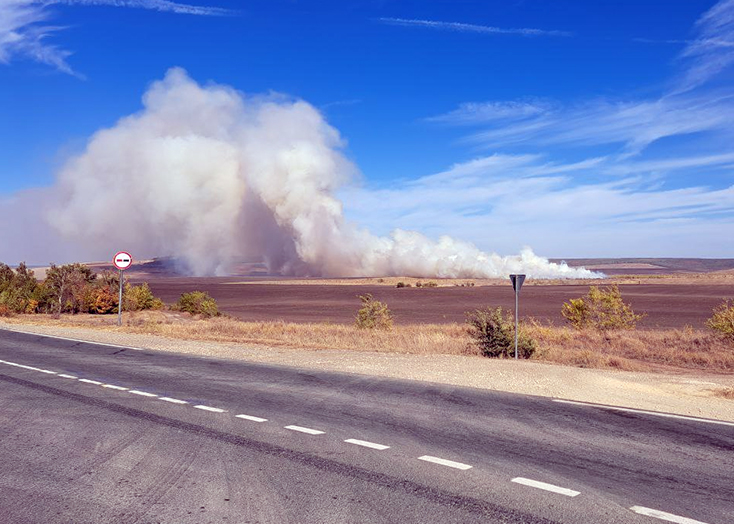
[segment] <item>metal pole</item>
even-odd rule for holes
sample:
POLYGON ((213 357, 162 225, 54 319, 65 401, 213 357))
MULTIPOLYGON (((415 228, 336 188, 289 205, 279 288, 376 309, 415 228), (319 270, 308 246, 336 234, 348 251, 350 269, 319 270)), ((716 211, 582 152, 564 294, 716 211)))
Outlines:
POLYGON ((515 359, 518 359, 518 327, 519 305, 519 299, 518 301, 519 293, 519 289, 516 289, 515 292, 515 359))
POLYGON ((117 325, 121 327, 122 319, 122 314, 123 292, 123 271, 119 269, 119 293, 118 312, 118 316, 117 325))

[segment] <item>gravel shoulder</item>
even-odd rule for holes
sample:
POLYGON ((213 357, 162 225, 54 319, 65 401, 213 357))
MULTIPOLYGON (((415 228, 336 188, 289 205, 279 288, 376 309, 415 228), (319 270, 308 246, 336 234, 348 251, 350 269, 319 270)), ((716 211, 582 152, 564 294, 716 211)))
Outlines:
POLYGON ((161 351, 290 366, 305 370, 331 371, 421 381, 620 406, 729 421, 734 421, 734 401, 713 396, 715 391, 734 386, 734 375, 691 372, 677 374, 665 373, 646 373, 577 368, 530 361, 492 360, 474 356, 448 355, 415 355, 342 350, 303 350, 224 343, 182 340, 158 336, 127 333, 124 327, 104 330, 75 327, 42 326, 2 320, 0 326, 4 329, 161 351))

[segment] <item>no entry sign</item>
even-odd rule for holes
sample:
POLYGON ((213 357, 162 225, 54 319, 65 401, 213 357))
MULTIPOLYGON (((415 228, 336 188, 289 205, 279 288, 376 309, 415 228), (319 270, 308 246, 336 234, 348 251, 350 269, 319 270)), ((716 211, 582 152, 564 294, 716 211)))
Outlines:
POLYGON ((113 259, 113 263, 116 268, 122 271, 130 267, 132 263, 132 257, 129 253, 125 252, 118 252, 113 259))

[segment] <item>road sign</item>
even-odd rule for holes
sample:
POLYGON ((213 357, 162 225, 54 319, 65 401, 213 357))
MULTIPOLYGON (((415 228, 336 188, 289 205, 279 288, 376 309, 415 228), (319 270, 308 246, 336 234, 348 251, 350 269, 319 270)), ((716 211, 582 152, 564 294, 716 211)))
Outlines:
POLYGON ((510 277, 512 283, 513 289, 518 294, 523 284, 526 277, 526 275, 522 274, 511 274, 510 277))
POLYGON ((123 271, 129 268, 132 263, 132 257, 128 252, 117 252, 113 258, 113 264, 119 271, 119 289, 118 312, 117 326, 121 326, 122 322, 123 296, 124 275, 123 271))
POLYGON ((113 259, 113 263, 118 270, 123 271, 130 267, 132 263, 132 257, 129 253, 125 252, 118 252, 113 259))
POLYGON ((518 359, 518 331, 519 309, 519 296, 520 290, 526 277, 526 274, 511 274, 510 277, 515 295, 515 359, 518 359))

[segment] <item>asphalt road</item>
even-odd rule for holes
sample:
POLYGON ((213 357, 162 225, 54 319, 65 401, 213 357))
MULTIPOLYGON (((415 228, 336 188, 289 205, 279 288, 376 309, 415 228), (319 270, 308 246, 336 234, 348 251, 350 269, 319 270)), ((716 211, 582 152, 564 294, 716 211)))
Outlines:
POLYGON ((293 368, 182 356, 62 340, 0 330, 0 521, 4 523, 325 523, 336 522, 443 523, 647 523, 664 522, 726 524, 734 523, 734 426, 557 402, 550 399, 355 375, 306 371, 293 368))

